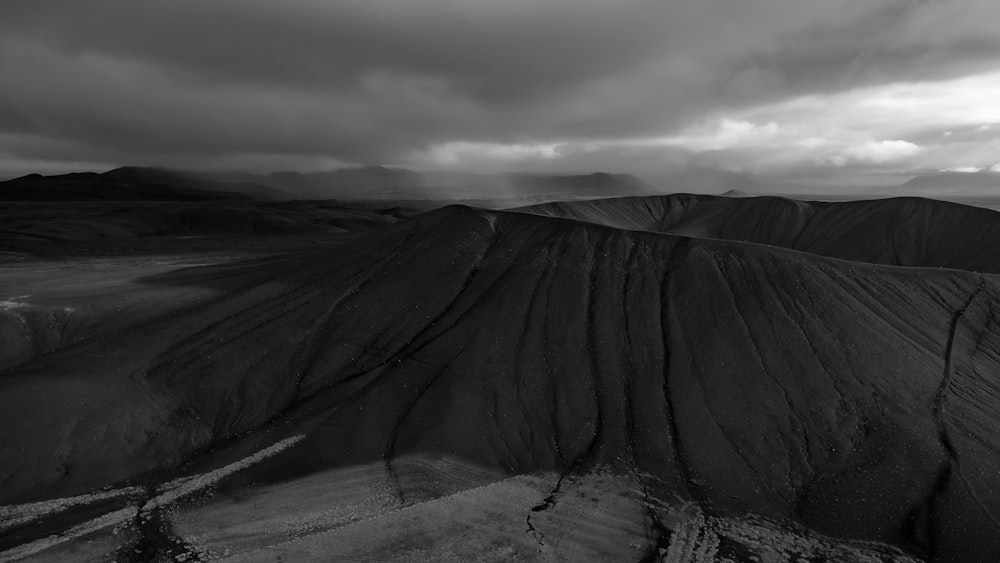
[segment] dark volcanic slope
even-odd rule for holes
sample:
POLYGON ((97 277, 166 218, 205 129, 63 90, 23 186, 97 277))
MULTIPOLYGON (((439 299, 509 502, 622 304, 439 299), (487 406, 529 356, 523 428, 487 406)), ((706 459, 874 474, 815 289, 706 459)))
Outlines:
POLYGON ((324 435, 302 441, 302 456, 318 467, 382 461, 403 495, 417 494, 405 469, 394 462, 407 454, 452 455, 512 475, 552 468, 568 475, 604 465, 638 479, 655 521, 658 500, 690 499, 712 514, 751 512, 791 519, 829 534, 890 541, 943 561, 996 561, 1000 556, 1000 451, 994 436, 1000 424, 1000 320, 995 309, 1000 288, 994 278, 962 272, 865 265, 759 246, 618 230, 564 220, 451 206, 334 249, 254 267, 197 269, 153 282, 207 284, 227 289, 220 297, 116 333, 104 334, 0 373, 0 504, 78 493, 150 470, 173 467, 219 441, 292 414, 308 397, 326 404, 324 435))
POLYGON ((1000 272, 1000 225, 1000 214, 991 210, 948 202, 919 198, 903 198, 842 202, 806 202, 777 197, 738 198, 685 194, 551 203, 517 209, 523 212, 547 216, 571 218, 620 228, 753 242, 795 249, 837 258, 892 265, 953 268, 994 273, 1000 272))

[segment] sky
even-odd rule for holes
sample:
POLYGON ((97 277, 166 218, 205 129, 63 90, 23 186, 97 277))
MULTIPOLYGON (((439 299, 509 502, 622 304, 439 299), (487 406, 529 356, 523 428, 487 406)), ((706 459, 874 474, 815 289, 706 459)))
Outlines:
POLYGON ((631 172, 653 182, 687 169, 711 169, 800 182, 893 183, 924 170, 1000 170, 1000 0, 167 0, 2 0, 0 10, 0 177, 145 165, 212 170, 322 170, 357 164, 382 164, 424 170, 582 172, 631 172))

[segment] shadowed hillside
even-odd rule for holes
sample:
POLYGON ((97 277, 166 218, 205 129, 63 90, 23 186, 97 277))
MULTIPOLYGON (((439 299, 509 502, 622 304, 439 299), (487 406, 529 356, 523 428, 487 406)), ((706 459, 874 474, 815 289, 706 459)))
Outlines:
POLYGON ((244 202, 258 200, 292 200, 293 196, 272 188, 250 183, 221 182, 190 178, 169 171, 151 168, 123 167, 103 173, 76 173, 48 176, 34 174, 0 182, 0 201, 66 202, 71 201, 188 201, 211 202, 244 202))
POLYGON ((902 198, 841 202, 800 201, 778 197, 737 198, 687 194, 550 203, 517 209, 521 212, 574 219, 625 229, 744 241, 783 247, 844 259, 892 265, 951 268, 1000 274, 1000 247, 994 242, 1000 239, 1000 214, 994 211, 955 203, 919 198, 902 198))
MULTIPOLYGON (((1000 287, 993 278, 964 272, 865 265, 761 246, 621 230, 559 219, 450 206, 333 249, 250 265, 189 269, 148 279, 150 285, 211 287, 216 293, 191 307, 163 312, 118 332, 102 333, 0 372, 0 503, 17 503, 77 494, 112 484, 157 487, 220 448, 296 436, 257 479, 277 483, 331 469, 376 466, 392 503, 408 507, 501 479, 552 471, 560 477, 523 512, 532 544, 555 550, 551 520, 598 471, 628 479, 637 510, 631 540, 640 552, 667 557, 676 545, 701 546, 709 555, 737 549, 723 523, 750 513, 779 522, 795 522, 831 536, 887 542, 939 561, 995 561, 1000 554, 1000 451, 993 438, 999 423, 1000 324, 994 311, 1000 287), (448 471, 453 458, 490 477, 466 478, 448 471)), ((139 503, 138 549, 164 540, 167 519, 150 491, 139 503)), ((768 236, 785 236, 774 218, 757 223, 768 236)), ((655 214, 634 212, 631 229, 655 214)))

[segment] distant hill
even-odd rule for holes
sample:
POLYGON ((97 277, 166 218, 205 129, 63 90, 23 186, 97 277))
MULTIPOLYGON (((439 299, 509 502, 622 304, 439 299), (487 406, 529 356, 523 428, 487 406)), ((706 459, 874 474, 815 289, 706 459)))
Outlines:
POLYGON ((161 169, 125 167, 102 173, 74 173, 50 176, 35 174, 0 182, 0 201, 225 201, 286 200, 294 198, 268 187, 243 183, 227 183, 195 179, 161 169))
POLYGON ((259 183, 242 180, 231 181, 214 179, 195 174, 150 167, 122 167, 104 173, 103 176, 117 180, 152 185, 164 185, 172 188, 245 194, 251 195, 257 199, 268 201, 286 201, 297 199, 293 194, 259 183))
POLYGON ((965 195, 969 196, 1000 195, 1000 173, 984 171, 974 173, 952 172, 943 172, 922 174, 898 186, 895 191, 903 193, 934 195, 965 195))
POLYGON ((689 167, 665 175, 657 179, 656 183, 660 193, 691 193, 718 194, 736 192, 743 194, 765 194, 805 192, 811 191, 808 187, 794 183, 762 178, 749 173, 698 167, 689 167))
POLYGON ((625 193, 630 194, 639 193, 649 190, 650 186, 632 174, 617 174, 599 172, 583 175, 512 174, 498 175, 513 184, 516 189, 532 193, 570 193, 581 196, 611 196, 625 193))

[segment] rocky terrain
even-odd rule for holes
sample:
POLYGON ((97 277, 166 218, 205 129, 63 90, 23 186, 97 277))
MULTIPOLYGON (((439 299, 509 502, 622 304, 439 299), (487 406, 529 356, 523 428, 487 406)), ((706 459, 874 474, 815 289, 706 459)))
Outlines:
POLYGON ((1000 557, 1000 448, 993 437, 1000 421, 1000 325, 995 310, 1000 291, 993 237, 1000 224, 995 212, 918 199, 822 204, 767 198, 664 197, 561 204, 509 213, 451 206, 323 244, 241 260, 208 260, 206 265, 172 263, 80 279, 33 277, 30 261, 6 269, 3 301, 4 341, 19 348, 5 357, 0 386, 0 559, 121 560, 347 560, 993 561, 1000 557))

